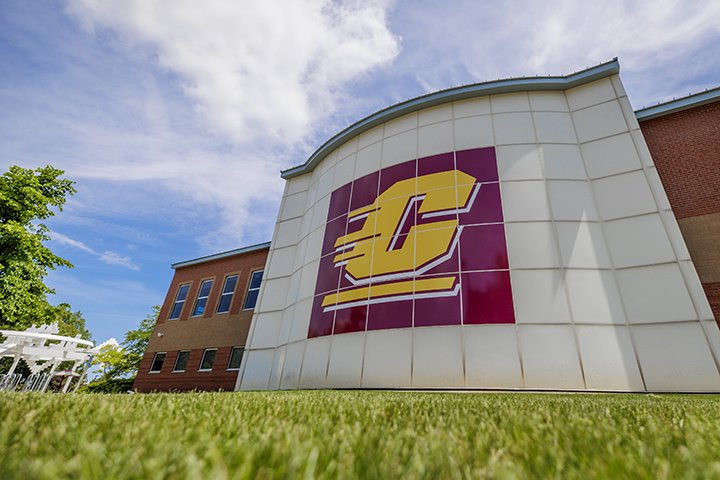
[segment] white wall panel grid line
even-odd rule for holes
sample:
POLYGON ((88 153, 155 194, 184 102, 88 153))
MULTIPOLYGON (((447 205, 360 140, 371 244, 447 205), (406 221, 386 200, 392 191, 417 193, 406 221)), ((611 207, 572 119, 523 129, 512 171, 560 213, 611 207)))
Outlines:
POLYGON ((284 360, 280 384, 280 389, 297 389, 299 385, 301 371, 306 343, 306 341, 302 341, 298 342, 290 343, 286 346, 285 362, 284 360))
POLYGON ((454 118, 459 118, 482 115, 487 115, 491 114, 490 100, 488 96, 478 97, 465 100, 459 101, 453 103, 453 114, 454 118))
POLYGON ((706 336, 710 345, 711 351, 713 355, 716 365, 716 366, 720 372, 720 328, 715 320, 710 320, 701 322, 703 328, 706 336))
POLYGON ((659 213, 673 249, 678 260, 682 261, 691 260, 690 254, 688 250, 675 216, 672 211, 662 211, 659 213))
POLYGON ((637 118, 631 105, 628 98, 626 96, 618 97, 618 100, 627 124, 630 131, 637 130, 641 128, 638 122, 637 118))
POLYGON ((545 269, 531 270, 511 269, 510 273, 516 322, 520 324, 568 324, 572 322, 569 306, 565 290, 565 282, 562 269, 545 269))
POLYGON ((278 345, 278 338, 282 322, 283 311, 275 311, 277 312, 259 313, 255 320, 255 326, 252 339, 249 345, 250 349, 256 349, 273 348, 278 345))
POLYGON ((416 129, 418 126, 418 113, 414 112, 384 123, 384 138, 392 136, 398 133, 412 129, 416 129))
POLYGON ((356 179, 368 174, 375 172, 381 168, 381 163, 383 142, 378 142, 365 147, 357 152, 354 177, 356 179))
POLYGON ((412 129, 386 138, 382 142, 382 150, 381 167, 384 168, 406 162, 417 158, 417 141, 418 129, 412 129))
POLYGON ((493 122, 495 134, 495 145, 506 145, 536 143, 536 138, 532 118, 530 112, 517 112, 515 113, 501 113, 493 114, 493 122))
POLYGON ((307 337, 312 306, 313 297, 300 300, 294 305, 295 311, 292 320, 291 328, 289 334, 288 343, 291 343, 299 341, 304 341, 307 337))
POLYGON ((600 215, 603 220, 610 220, 656 212, 658 208, 646 177, 642 170, 619 174, 591 181, 597 202, 600 215))
POLYGON ((304 212, 304 208, 308 191, 303 191, 295 194, 286 196, 283 198, 282 205, 279 217, 281 221, 302 216, 304 212))
POLYGON ((604 222, 603 228, 607 239, 609 251, 615 266, 619 268, 663 263, 676 261, 676 257, 659 213, 652 213, 645 215, 630 217, 604 222))
POLYGON ((287 180, 287 184, 284 195, 287 196, 304 191, 308 190, 310 186, 312 178, 312 173, 307 173, 287 180))
POLYGON ((527 180, 525 181, 501 182, 501 193, 503 213, 503 217, 506 222, 539 221, 550 221, 551 215, 546 188, 546 182, 543 180, 527 180))
POLYGON ((539 143, 576 144, 578 143, 573 124, 571 114, 564 112, 533 112, 532 115, 536 131, 537 138, 539 143))
POLYGON ((634 171, 643 168, 631 137, 625 132, 596 140, 581 145, 581 151, 589 177, 592 179, 600 178, 616 174, 634 171))
POLYGON ((671 210, 671 206, 668 199, 663 185, 655 167, 646 167, 644 170, 650 188, 655 199, 656 203, 661 211, 667 210, 671 210))
POLYGON ((569 108, 564 90, 560 92, 548 91, 539 91, 537 92, 529 92, 529 96, 531 111, 535 111, 569 112, 569 108))
POLYGON ((581 86, 566 90, 565 93, 571 112, 616 99, 616 93, 609 79, 605 78, 581 86))
POLYGON ((406 388, 411 386, 412 363, 412 328, 404 329, 378 330, 366 332, 365 350, 362 383, 362 388, 406 388))
POLYGON ((586 388, 583 376, 573 325, 554 326, 540 325, 519 325, 520 343, 522 354, 526 388, 554 390, 581 390, 586 388))
POLYGON ((420 328, 413 329, 412 386, 420 388, 461 388, 465 386, 462 347, 462 326, 447 326, 420 328))
MULTIPOLYGON (((336 156, 336 161, 342 160, 349 156, 358 151, 358 137, 354 137, 339 147, 333 152, 336 156)), ((324 163, 324 161, 320 163, 324 163)))
POLYGON ((509 181, 544 180, 542 168, 541 155, 541 151, 537 144, 526 144, 524 145, 516 145, 500 146, 496 147, 496 152, 499 181, 505 182, 509 181))
POLYGON ((364 351, 365 332, 358 332, 331 336, 330 358, 328 363, 327 378, 327 386, 330 388, 359 388, 361 384, 363 359, 364 351))
POLYGON ((451 120, 453 118, 452 103, 447 103, 437 106, 428 108, 418 111, 418 127, 451 120))
POLYGON ((578 139, 581 143, 585 143, 599 140, 628 132, 628 128, 619 104, 616 100, 589 107, 572 113, 578 139))
POLYGON ((631 136, 635 145, 637 152, 643 166, 648 167, 655 167, 655 164, 641 130, 639 129, 631 131, 631 136))
POLYGON ((269 385, 274 358, 275 349, 264 349, 262 350, 250 350, 245 353, 248 358, 246 366, 243 372, 240 390, 266 390, 269 385))
POLYGON ((516 92, 518 93, 513 93, 494 95, 489 96, 493 113, 525 112, 530 111, 530 105, 527 92, 516 92))
POLYGON ((330 350, 331 336, 325 336, 309 339, 306 342, 305 351, 301 370, 299 388, 309 388, 313 389, 324 388, 327 384, 326 380, 330 350))
POLYGON ((598 269, 611 268, 610 256, 606 247, 600 224, 595 222, 572 222, 554 222, 557 236, 562 266, 566 268, 587 268, 598 269))
POLYGON ((682 272, 691 297, 695 306, 698 316, 702 320, 714 320, 714 316, 706 295, 703 288, 694 265, 692 261, 688 260, 684 260, 679 262, 680 267, 682 272))
POLYGON ((460 150, 483 147, 493 146, 494 142, 493 127, 491 115, 483 115, 481 116, 475 116, 456 118, 453 122, 453 126, 455 138, 455 146, 454 150, 460 150))
POLYGON ((628 326, 605 325, 599 326, 579 325, 577 329, 579 342, 588 389, 602 391, 644 391, 645 387, 641 376, 628 326))
POLYGON ((418 158, 423 158, 429 156, 453 151, 454 145, 453 121, 449 120, 444 122, 423 126, 418 128, 418 147, 417 154, 418 158))
POLYGON ((263 294, 258 304, 256 311, 262 313, 277 311, 285 309, 285 303, 287 298, 290 281, 290 277, 283 277, 279 278, 266 280, 262 282, 265 286, 265 290, 273 293, 263 294))
POLYGON ((282 367, 284 362, 286 346, 279 346, 275 351, 269 382, 268 389, 272 390, 276 390, 280 388, 281 377, 282 371, 282 367))
POLYGON ((541 165, 544 175, 547 180, 586 180, 588 177, 578 144, 577 145, 540 144, 541 165))
POLYGON ((358 138, 358 150, 359 150, 372 144, 378 142, 382 140, 384 136, 384 123, 367 131, 361 134, 358 138))
POLYGON ((676 261, 668 264, 636 267, 616 270, 619 288, 630 324, 638 324, 680 321, 698 320, 697 315, 682 274, 676 261))
POLYGON ((699 322, 656 325, 639 325, 631 327, 635 335, 636 346, 642 366, 648 391, 720 392, 720 373, 714 361, 704 330, 699 322))
POLYGON ((516 325, 465 325, 463 329, 463 339, 466 346, 464 353, 466 388, 501 389, 517 389, 523 387, 522 370, 519 354, 516 325))
POLYGON ((508 247, 508 258, 511 269, 520 268, 560 268, 560 259, 556 244, 556 234, 551 222, 535 222, 533 223, 507 223, 505 227, 506 240, 508 247))
POLYGON ((624 86, 621 79, 620 79, 619 75, 611 75, 610 79, 614 88, 616 96, 618 97, 627 96, 624 86))

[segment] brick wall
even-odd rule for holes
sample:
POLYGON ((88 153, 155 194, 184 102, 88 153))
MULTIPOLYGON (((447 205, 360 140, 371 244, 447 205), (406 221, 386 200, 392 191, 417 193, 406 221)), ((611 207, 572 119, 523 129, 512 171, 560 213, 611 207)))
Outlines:
POLYGON ((233 390, 238 371, 227 371, 227 365, 232 347, 245 345, 252 317, 253 310, 242 310, 251 275, 255 271, 264 269, 268 252, 268 248, 209 261, 177 269, 170 285, 133 387, 140 391, 196 390, 233 390), (238 280, 228 313, 215 313, 226 275, 238 274, 238 280), (204 313, 195 317, 191 316, 201 282, 212 278, 213 284, 204 313), (179 286, 188 283, 190 288, 179 318, 172 321, 169 317, 179 286), (219 348, 212 372, 198 372, 199 362, 205 348, 219 348), (179 350, 191 350, 185 373, 171 372, 179 350), (161 373, 149 373, 150 367, 156 352, 168 352, 161 373))
POLYGON ((192 349, 184 372, 172 372, 179 350, 167 351, 166 359, 159 373, 149 373, 156 352, 146 352, 141 363, 140 370, 144 375, 138 375, 133 387, 141 392, 162 391, 218 390, 234 391, 238 370, 227 370, 232 347, 218 348, 212 371, 199 371, 200 363, 204 349, 192 349))
POLYGON ((720 322, 720 101, 640 122, 641 128, 683 235, 714 314, 716 321, 720 322))

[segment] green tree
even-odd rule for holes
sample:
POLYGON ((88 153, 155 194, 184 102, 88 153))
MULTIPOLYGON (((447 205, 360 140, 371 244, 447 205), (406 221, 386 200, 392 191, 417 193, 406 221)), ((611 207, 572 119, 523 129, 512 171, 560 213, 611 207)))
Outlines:
POLYGON ((58 335, 73 337, 79 334, 82 339, 87 340, 91 340, 92 336, 90 331, 87 329, 85 319, 80 311, 73 312, 70 304, 66 303, 62 303, 54 307, 53 312, 54 316, 49 323, 57 322, 59 329, 58 335))
POLYGON ((125 335, 120 345, 110 344, 103 346, 94 358, 93 363, 101 368, 101 381, 131 377, 136 375, 158 317, 161 306, 154 306, 151 313, 146 316, 135 329, 131 329, 125 335))
POLYGON ((41 222, 55 215, 53 208, 61 211, 67 196, 75 193, 74 182, 59 177, 65 172, 50 166, 33 169, 12 166, 0 178, 0 327, 17 330, 22 330, 35 323, 49 323, 53 321, 55 308, 48 303, 47 294, 55 292, 43 283, 48 271, 60 266, 73 267, 68 261, 54 254, 43 243, 49 239, 47 226, 41 222))

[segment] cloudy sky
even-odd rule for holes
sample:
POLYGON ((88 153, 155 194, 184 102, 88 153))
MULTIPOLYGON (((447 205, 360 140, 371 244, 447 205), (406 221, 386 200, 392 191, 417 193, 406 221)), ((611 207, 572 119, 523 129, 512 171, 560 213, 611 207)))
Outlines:
POLYGON ((52 302, 67 301, 84 313, 96 341, 121 336, 164 298, 175 262, 270 239, 283 184, 278 171, 304 162, 310 153, 340 129, 388 105, 437 89, 512 76, 566 74, 619 56, 622 77, 635 109, 720 85, 720 4, 717 0, 677 1, 605 1, 601 2, 509 0, 385 1, 255 0, 0 0, 0 169, 16 163, 27 168, 49 164, 64 169, 79 191, 49 224, 53 233, 52 249, 75 264, 75 268, 52 272, 48 281, 57 291, 52 302))

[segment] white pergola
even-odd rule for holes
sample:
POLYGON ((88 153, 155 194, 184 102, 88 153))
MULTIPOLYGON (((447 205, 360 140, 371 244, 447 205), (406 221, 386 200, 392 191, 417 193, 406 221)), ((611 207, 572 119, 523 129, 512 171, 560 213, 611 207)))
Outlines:
MULTIPOLYGON (((24 389, 34 391, 46 391, 53 377, 60 374, 66 377, 62 390, 65 394, 69 388, 72 378, 79 376, 76 372, 77 368, 89 362, 96 353, 93 342, 76 337, 72 337, 57 335, 58 331, 57 323, 40 327, 33 327, 25 331, 0 330, 0 335, 6 338, 0 345, 0 357, 10 357, 14 358, 11 368, 5 376, 0 375, 0 390, 14 390, 20 381, 20 375, 16 375, 15 371, 20 361, 24 359, 33 374, 26 380, 24 389), (62 362, 73 362, 71 369, 60 372, 55 371, 62 362), (50 367, 47 373, 40 372, 50 367)), ((75 391, 79 386, 82 379, 76 384, 75 391)), ((88 371, 86 367, 82 375, 88 371)))

